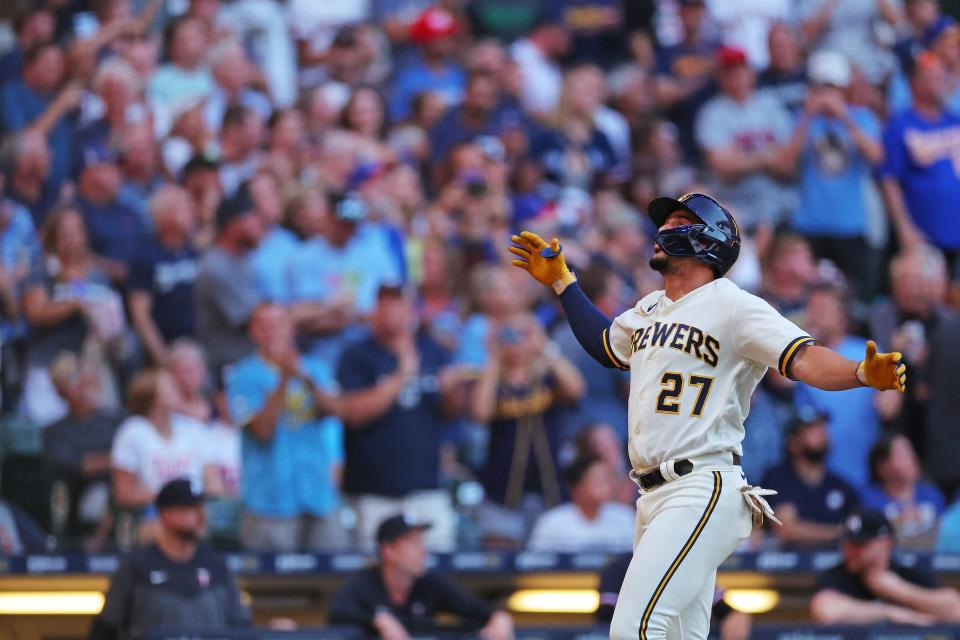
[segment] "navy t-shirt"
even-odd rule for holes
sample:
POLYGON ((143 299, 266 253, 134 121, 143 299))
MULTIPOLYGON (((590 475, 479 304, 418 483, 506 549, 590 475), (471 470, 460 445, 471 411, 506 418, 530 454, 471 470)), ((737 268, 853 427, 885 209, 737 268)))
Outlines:
POLYGON ((87 229, 91 248, 97 255, 124 263, 128 263, 135 253, 138 244, 137 239, 142 236, 143 231, 140 219, 132 210, 116 201, 101 205, 96 205, 82 198, 78 198, 77 205, 83 216, 87 229))
POLYGON ((194 282, 196 278, 198 255, 195 249, 188 244, 177 249, 165 248, 154 235, 149 234, 142 237, 130 264, 129 286, 130 290, 146 291, 152 295, 152 317, 165 341, 169 342, 181 336, 193 336, 195 332, 194 282))
MULTIPOLYGON (((420 372, 409 379, 390 408, 379 418, 356 429, 346 429, 345 436, 344 492, 348 494, 370 494, 393 497, 402 497, 414 491, 436 489, 439 485, 439 447, 448 425, 441 412, 437 373, 450 362, 451 354, 426 334, 420 334, 415 338, 420 360, 420 372)), ((374 338, 369 337, 347 348, 341 356, 337 378, 344 393, 372 388, 383 378, 395 372, 398 364, 396 356, 374 338)))
POLYGON ((556 379, 548 374, 528 385, 518 386, 501 383, 497 393, 497 405, 493 421, 489 424, 490 437, 486 464, 480 476, 488 497, 495 502, 514 508, 518 506, 524 494, 541 494, 547 506, 553 506, 562 499, 564 484, 560 481, 558 455, 564 428, 564 407, 558 403, 555 395, 556 379))
POLYGON ((564 134, 554 129, 547 129, 534 136, 531 142, 530 155, 535 158, 542 164, 546 179, 559 184, 578 184, 585 188, 590 188, 593 180, 599 175, 612 171, 616 163, 616 158, 612 147, 606 136, 595 128, 586 144, 579 146, 568 140, 564 134), (571 166, 567 159, 567 152, 577 148, 586 158, 586 165, 580 173, 571 172, 571 166))
POLYGON ((692 43, 682 43, 658 50, 656 58, 656 74, 675 78, 681 81, 691 81, 697 78, 703 82, 699 89, 673 105, 665 114, 678 127, 679 141, 687 160, 699 159, 701 155, 693 136, 697 112, 718 90, 718 86, 713 77, 715 55, 718 45, 711 42, 696 42, 692 43))
POLYGON ((848 516, 859 503, 859 496, 853 487, 843 479, 827 470, 821 482, 817 485, 808 485, 799 477, 790 461, 785 461, 767 471, 762 481, 762 487, 775 490, 779 493, 769 498, 769 502, 774 508, 782 504, 793 504, 802 520, 824 524, 839 524, 848 516))
MULTIPOLYGON (((881 599, 870 591, 863 581, 861 576, 851 572, 841 563, 819 575, 816 581, 814 592, 825 590, 833 590, 858 600, 873 601, 881 599)), ((929 589, 937 588, 937 584, 934 576, 917 568, 906 567, 891 559, 889 569, 901 578, 912 584, 929 589)))

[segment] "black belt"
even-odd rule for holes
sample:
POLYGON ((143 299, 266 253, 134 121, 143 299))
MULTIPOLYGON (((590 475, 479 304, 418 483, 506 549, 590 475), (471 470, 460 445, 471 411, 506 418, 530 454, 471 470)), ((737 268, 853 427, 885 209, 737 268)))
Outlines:
MULTIPOLYGON (((649 491, 667 482, 667 481, 658 467, 653 470, 636 476, 637 482, 644 491, 649 491)), ((679 476, 684 476, 693 471, 694 465, 689 459, 681 459, 674 462, 674 472, 679 476)), ((741 461, 741 456, 733 452, 732 457, 734 466, 739 466, 741 461)))

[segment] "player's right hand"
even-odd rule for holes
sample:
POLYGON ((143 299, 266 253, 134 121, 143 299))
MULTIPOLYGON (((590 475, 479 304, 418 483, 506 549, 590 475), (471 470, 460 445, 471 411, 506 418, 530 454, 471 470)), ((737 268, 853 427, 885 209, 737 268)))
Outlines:
POLYGON ((897 390, 902 393, 905 389, 906 373, 906 368, 902 361, 902 356, 900 352, 884 353, 878 353, 876 343, 872 340, 867 342, 865 359, 859 363, 856 374, 859 381, 866 386, 872 387, 881 390, 897 390))
POLYGON ((558 239, 554 237, 549 244, 537 234, 529 231, 523 231, 518 235, 513 235, 511 239, 514 245, 509 246, 507 250, 519 258, 512 261, 513 265, 525 270, 541 283, 552 288, 558 296, 570 284, 576 281, 576 277, 566 265, 558 239))

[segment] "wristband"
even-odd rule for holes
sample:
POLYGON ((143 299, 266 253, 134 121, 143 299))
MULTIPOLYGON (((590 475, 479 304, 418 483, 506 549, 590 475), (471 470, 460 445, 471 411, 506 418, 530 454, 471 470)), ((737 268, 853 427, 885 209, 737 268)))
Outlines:
POLYGON ((577 277, 572 272, 568 270, 561 275, 557 280, 552 283, 551 287, 555 293, 558 296, 571 284, 577 281, 577 277))
POLYGON ((865 364, 862 360, 858 365, 856 369, 855 376, 862 386, 869 386, 866 379, 865 372, 865 364))

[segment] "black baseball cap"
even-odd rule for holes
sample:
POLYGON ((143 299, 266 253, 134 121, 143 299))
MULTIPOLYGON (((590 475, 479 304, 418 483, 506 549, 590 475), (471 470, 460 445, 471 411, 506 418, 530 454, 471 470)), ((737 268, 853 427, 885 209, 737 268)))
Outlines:
POLYGON ((203 493, 194 491, 191 481, 186 478, 179 478, 167 482, 162 486, 155 499, 155 506, 157 510, 161 510, 165 508, 188 507, 193 507, 202 504, 204 497, 203 493))
POLYGON ((786 426, 786 431, 788 435, 793 435, 801 431, 803 427, 817 423, 829 419, 829 413, 811 405, 802 405, 795 408, 794 412, 790 417, 786 426))
POLYGON ((893 527, 883 512, 877 509, 869 508, 864 508, 849 515, 843 525, 843 540, 857 544, 868 542, 877 538, 894 535, 893 527))
POLYGON ((231 196, 224 198, 217 207, 215 217, 217 231, 221 231, 232 222, 254 212, 254 204, 247 188, 243 185, 236 193, 231 196))
POLYGON ((376 538, 378 544, 382 544, 392 542, 400 538, 413 531, 424 531, 432 527, 432 523, 421 521, 409 515, 401 514, 397 514, 382 521, 378 528, 376 538))

